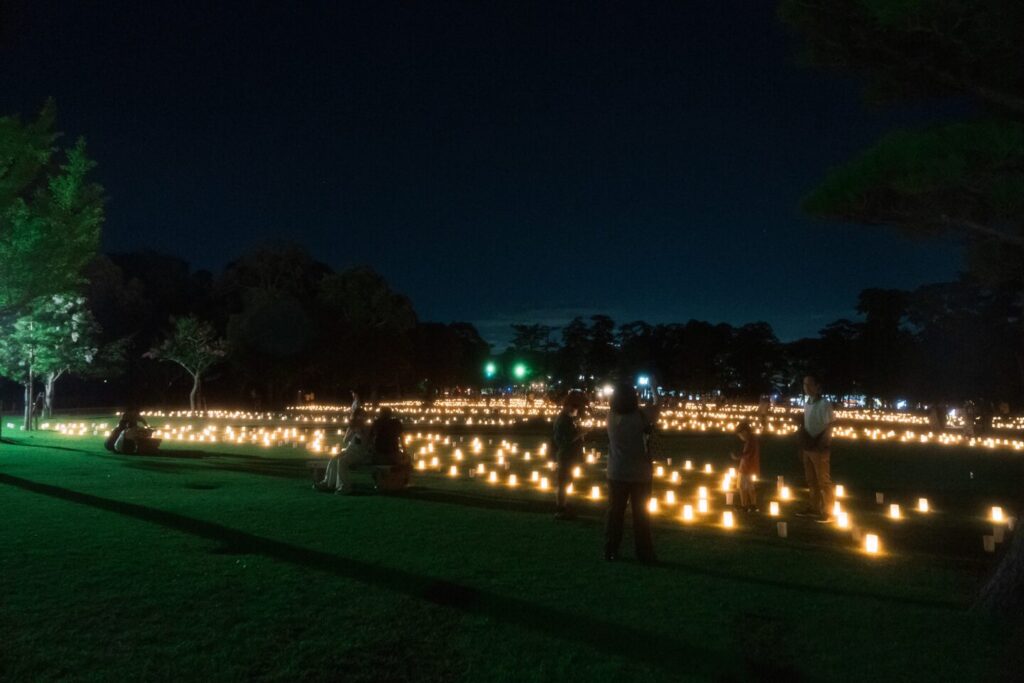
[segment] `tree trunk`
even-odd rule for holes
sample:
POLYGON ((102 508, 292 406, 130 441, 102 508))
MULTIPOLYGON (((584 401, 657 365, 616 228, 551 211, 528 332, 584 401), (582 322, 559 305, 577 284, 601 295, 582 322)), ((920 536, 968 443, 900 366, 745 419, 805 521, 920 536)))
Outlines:
POLYGON ((201 375, 197 373, 192 376, 194 380, 192 389, 190 393, 190 410, 194 411, 196 410, 197 402, 201 394, 201 375))
POLYGON ((32 418, 33 398, 32 394, 34 383, 34 372, 30 365, 28 372, 27 380, 24 385, 24 429, 29 432, 32 428, 32 418))
POLYGON ((43 417, 47 419, 51 418, 53 413, 53 409, 55 386, 56 381, 60 378, 61 372, 50 372, 46 377, 44 387, 44 402, 43 417))

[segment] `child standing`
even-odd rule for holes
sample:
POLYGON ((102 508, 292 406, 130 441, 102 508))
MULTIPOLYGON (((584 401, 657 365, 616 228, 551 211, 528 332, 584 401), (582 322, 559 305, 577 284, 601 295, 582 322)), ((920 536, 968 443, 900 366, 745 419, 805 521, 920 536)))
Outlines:
POLYGON ((747 512, 758 512, 755 485, 755 478, 760 476, 760 442, 749 422, 744 421, 737 426, 736 433, 743 445, 739 455, 733 454, 733 459, 739 460, 738 473, 739 477, 740 509, 747 512))

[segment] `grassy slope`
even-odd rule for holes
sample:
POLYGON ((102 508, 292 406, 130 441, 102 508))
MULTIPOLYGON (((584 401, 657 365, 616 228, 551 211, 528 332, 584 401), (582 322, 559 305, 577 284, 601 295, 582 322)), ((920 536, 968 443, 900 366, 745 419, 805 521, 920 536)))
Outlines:
MULTIPOLYGON (((738 535, 662 522, 654 539, 665 565, 650 569, 628 561, 611 565, 599 560, 601 530, 598 507, 589 508, 579 523, 553 523, 548 502, 530 494, 513 501, 476 483, 430 478, 403 497, 318 495, 310 492, 301 452, 216 448, 188 457, 124 457, 105 454, 97 440, 35 434, 0 448, 0 679, 57 678, 334 678, 343 673, 353 680, 460 679, 471 680, 684 680, 688 678, 770 676, 786 670, 813 679, 979 680, 1004 667, 1001 632, 965 611, 973 591, 991 560, 976 552, 983 523, 952 514, 954 510, 979 511, 977 483, 1006 488, 1015 460, 1000 456, 847 447, 837 477, 868 497, 874 486, 890 491, 922 485, 948 516, 952 543, 920 521, 885 530, 914 552, 892 552, 883 558, 865 558, 834 533, 790 519, 791 540, 774 539, 766 522, 751 524, 738 535)), ((732 444, 722 438, 667 439, 660 446, 682 457, 718 458, 732 444)), ((766 473, 795 472, 788 443, 772 442, 766 452, 766 473)))

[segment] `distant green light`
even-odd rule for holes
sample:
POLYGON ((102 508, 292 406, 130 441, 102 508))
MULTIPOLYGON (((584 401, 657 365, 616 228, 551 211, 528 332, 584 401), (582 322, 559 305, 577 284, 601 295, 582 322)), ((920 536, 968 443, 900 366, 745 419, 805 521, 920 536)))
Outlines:
POLYGON ((513 374, 516 379, 524 379, 528 372, 528 367, 523 363, 517 363, 513 369, 513 374))
POLYGON ((493 362, 488 362, 485 366, 484 371, 486 378, 493 378, 497 373, 497 365, 493 362))

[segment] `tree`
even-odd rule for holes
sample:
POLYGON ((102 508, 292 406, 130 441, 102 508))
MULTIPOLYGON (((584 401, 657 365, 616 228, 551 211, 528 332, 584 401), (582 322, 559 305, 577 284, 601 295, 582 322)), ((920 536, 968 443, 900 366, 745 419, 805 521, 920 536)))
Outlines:
MULTIPOLYGON (((815 215, 847 221, 892 225, 921 235, 948 231, 966 240, 971 249, 970 265, 981 273, 1005 275, 1005 265, 1012 265, 1008 276, 1021 287, 1024 262, 1024 40, 1024 4, 1016 0, 887 0, 784 0, 779 9, 782 19, 804 36, 806 57, 813 63, 849 71, 864 79, 869 96, 883 100, 957 97, 976 107, 982 115, 928 129, 892 133, 847 166, 833 171, 804 204, 815 215)), ((986 589, 984 605, 1009 612, 1024 602, 1024 543, 1015 538, 1000 568, 986 589)))
POLYGON ((188 372, 194 382, 189 396, 190 409, 195 410, 200 403, 201 397, 203 376, 213 366, 227 355, 227 345, 224 339, 218 337, 212 325, 191 315, 172 320, 172 330, 165 340, 145 354, 149 358, 176 363, 188 372))
POLYGON ((417 323, 417 318, 411 302, 406 296, 392 290, 384 278, 370 268, 360 267, 325 276, 321 281, 318 300, 336 320, 339 338, 333 341, 342 347, 350 378, 355 385, 369 385, 374 401, 383 385, 393 386, 400 393, 402 383, 410 377, 413 369, 413 352, 410 336, 417 323))
POLYGON ((804 58, 812 64, 850 72, 864 81, 868 98, 883 101, 957 98, 975 106, 982 115, 923 129, 894 131, 844 167, 833 170, 803 204, 813 215, 850 222, 896 226, 915 234, 952 233, 967 240, 975 257, 969 261, 979 268, 1005 259, 1005 249, 1012 249, 1019 267, 1024 246, 1024 48, 1019 38, 1024 30, 1024 4, 1011 0, 935 0, 927 3, 916 0, 783 0, 779 15, 804 38, 804 58))
POLYGON ((55 108, 52 101, 48 101, 34 122, 23 124, 17 117, 0 117, 0 264, 0 311, 15 310, 42 296, 71 289, 78 284, 82 267, 95 255, 103 218, 103 195, 101 186, 89 181, 87 176, 95 164, 87 157, 84 140, 80 138, 72 147, 61 151, 56 145, 59 135, 54 132, 55 108))

